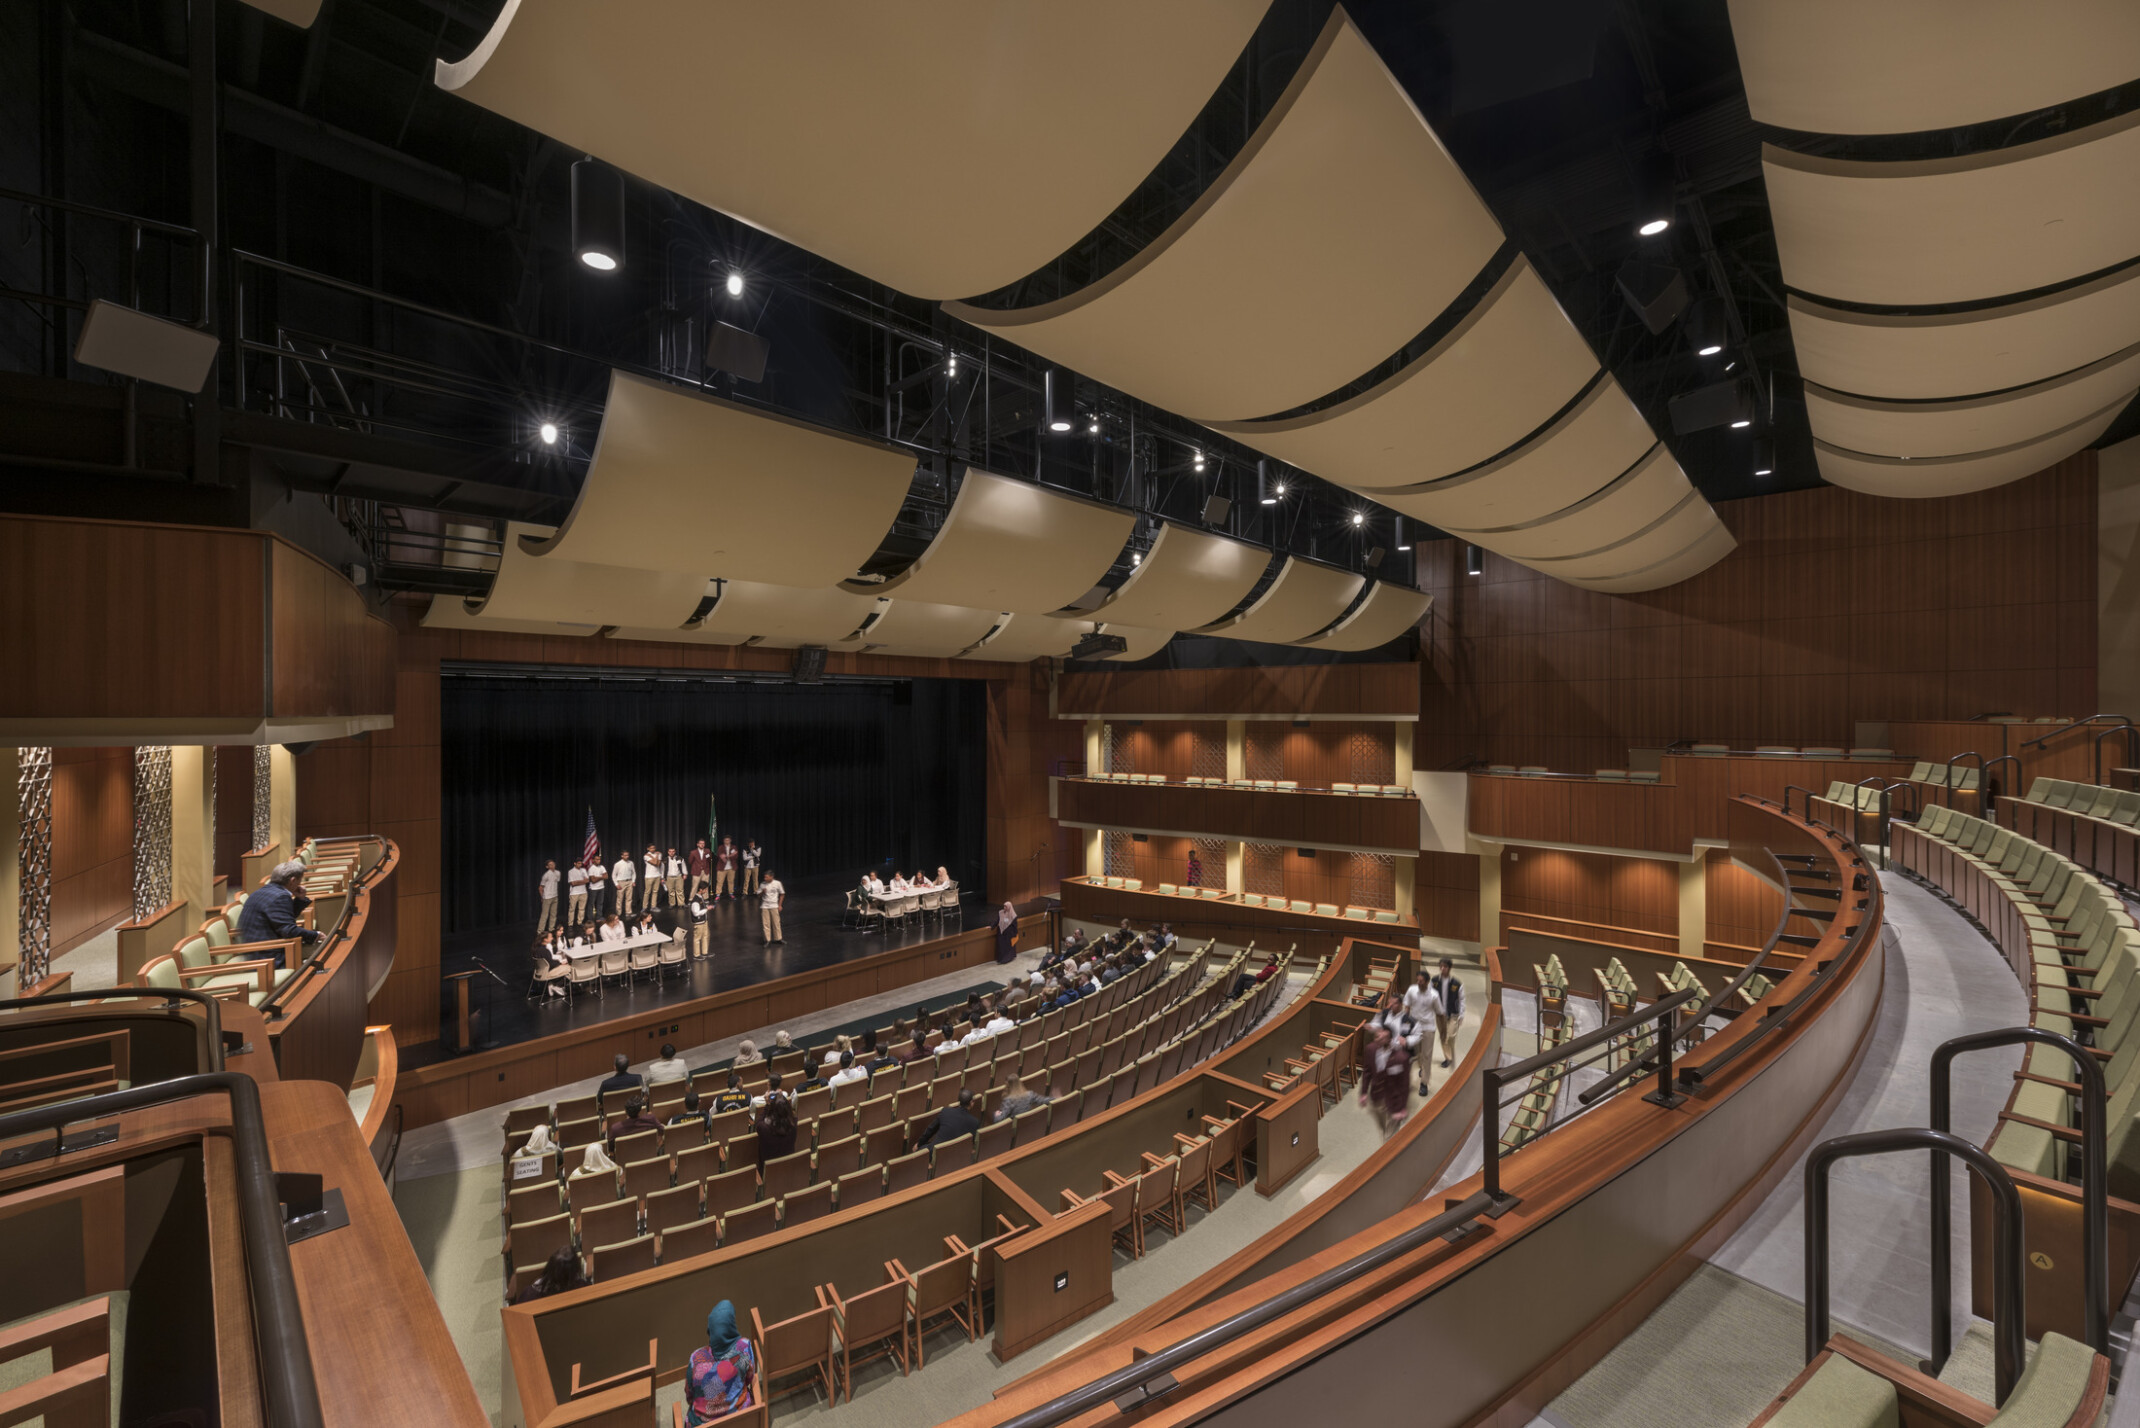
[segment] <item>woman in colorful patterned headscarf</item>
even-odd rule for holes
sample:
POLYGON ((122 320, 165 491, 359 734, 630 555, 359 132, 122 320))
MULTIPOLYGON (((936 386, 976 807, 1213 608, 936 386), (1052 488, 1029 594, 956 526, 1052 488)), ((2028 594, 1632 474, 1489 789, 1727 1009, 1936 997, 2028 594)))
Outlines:
POLYGON ((725 1299, 715 1305, 707 1320, 707 1345, 692 1352, 687 1369, 687 1423, 698 1426, 752 1405, 757 1362, 751 1341, 740 1336, 733 1304, 725 1299))

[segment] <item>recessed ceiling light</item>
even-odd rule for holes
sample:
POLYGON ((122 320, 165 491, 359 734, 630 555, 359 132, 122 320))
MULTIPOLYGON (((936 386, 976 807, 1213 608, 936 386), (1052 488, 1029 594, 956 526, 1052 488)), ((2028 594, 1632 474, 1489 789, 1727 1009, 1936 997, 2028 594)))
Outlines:
POLYGON ((1287 487, 1282 481, 1275 486, 1275 495, 1281 498, 1287 494, 1287 487))
POLYGON ((1358 512, 1353 512, 1351 518, 1351 522, 1353 526, 1358 527, 1364 525, 1365 519, 1364 513, 1358 512))
POLYGON ((727 294, 732 297, 740 297, 744 290, 744 280, 740 272, 731 271, 727 276, 725 285, 727 294))
POLYGON ((1662 233, 1670 227, 1670 219, 1659 218, 1650 220, 1639 227, 1638 232, 1641 236, 1655 236, 1662 233))
POLYGON ((1088 428, 1088 434, 1096 436, 1100 434, 1101 426, 1100 420, 1096 417, 1090 421, 1088 428))
POLYGON ((1723 350, 1721 344, 1713 343, 1697 349, 1700 356, 1713 356, 1718 354, 1723 350))
POLYGON ((1054 432, 1060 433, 1072 430, 1072 423, 1066 419, 1059 418, 1050 422, 1049 429, 1054 432))
POLYGON ((1743 429, 1751 426, 1751 420, 1747 418, 1740 418, 1730 423, 1732 429, 1743 429))
POLYGON ((580 254, 581 261, 591 269, 606 272, 615 270, 618 266, 616 260, 606 253, 595 251, 585 251, 580 254))
POLYGON ((559 435, 559 429, 554 423, 544 422, 539 429, 540 438, 545 445, 553 445, 557 442, 559 435))

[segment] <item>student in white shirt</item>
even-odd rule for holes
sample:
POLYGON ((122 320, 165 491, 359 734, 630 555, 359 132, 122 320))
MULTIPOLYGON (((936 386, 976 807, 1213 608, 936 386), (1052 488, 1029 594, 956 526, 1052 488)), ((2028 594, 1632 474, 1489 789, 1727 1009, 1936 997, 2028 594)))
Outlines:
POLYGON ((693 958, 704 958, 710 954, 710 904, 707 891, 703 888, 695 888, 687 905, 691 929, 691 948, 693 958))
POLYGON ((747 896, 755 894, 760 884, 760 866, 763 854, 754 840, 750 840, 742 851, 741 855, 743 868, 743 895, 747 896))
POLYGON ((616 901, 614 911, 618 916, 627 917, 632 916, 637 872, 633 859, 627 855, 619 858, 611 870, 611 876, 616 885, 616 901))
POLYGON ((602 944, 615 944, 624 942, 628 936, 628 931, 617 914, 613 911, 601 926, 598 936, 602 944))
POLYGON ((899 895, 907 894, 913 890, 912 884, 896 869, 889 885, 889 890, 892 894, 899 895))
POLYGON ((566 875, 566 885, 568 896, 567 925, 577 927, 585 920, 586 912, 588 875, 584 859, 573 861, 566 875))
POLYGON ((687 870, 685 862, 673 847, 668 849, 665 861, 665 881, 667 898, 670 906, 681 907, 684 901, 684 886, 687 870))
POLYGON ((821 1064, 826 1067, 833 1067, 843 1064, 843 1058, 852 1047, 852 1037, 842 1033, 837 1039, 834 1045, 827 1049, 821 1060, 821 1064))
POLYGON ((643 857, 644 867, 641 883, 641 909, 650 911, 657 906, 657 895, 665 890, 664 883, 665 861, 654 845, 649 844, 643 857))
POLYGON ((992 1037, 1016 1030, 1016 1025, 999 1006, 982 1029, 992 1037))
POLYGON ((586 861, 589 902, 589 916, 599 921, 608 911, 608 876, 606 867, 598 857, 586 861))
POLYGON ((772 870, 767 869, 760 890, 762 931, 766 945, 785 944, 781 923, 781 909, 785 895, 785 888, 772 870))
POLYGON ((554 860, 547 860, 539 881, 540 913, 538 933, 547 933, 556 927, 559 913, 558 900, 561 877, 554 860))
POLYGON ((828 1084, 835 1089, 856 1082, 868 1082, 869 1072, 863 1067, 856 1064, 853 1051, 849 1049, 840 1053, 839 1069, 829 1078, 828 1084))

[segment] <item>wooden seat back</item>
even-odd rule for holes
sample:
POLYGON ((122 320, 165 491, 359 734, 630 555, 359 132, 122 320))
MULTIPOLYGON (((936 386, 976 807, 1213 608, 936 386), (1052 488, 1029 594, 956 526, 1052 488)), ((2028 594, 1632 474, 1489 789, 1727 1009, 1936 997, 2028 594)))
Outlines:
POLYGON ((649 1339, 648 1344, 648 1357, 645 1362, 598 1380, 587 1380, 583 1374, 583 1366, 576 1362, 571 1366, 568 1397, 575 1399, 612 1388, 623 1386, 643 1377, 652 1382, 658 1357, 658 1339, 649 1339))
POLYGON ((791 1192, 780 1200, 780 1223, 784 1230, 831 1214, 834 1187, 831 1181, 822 1181, 805 1189, 791 1192))

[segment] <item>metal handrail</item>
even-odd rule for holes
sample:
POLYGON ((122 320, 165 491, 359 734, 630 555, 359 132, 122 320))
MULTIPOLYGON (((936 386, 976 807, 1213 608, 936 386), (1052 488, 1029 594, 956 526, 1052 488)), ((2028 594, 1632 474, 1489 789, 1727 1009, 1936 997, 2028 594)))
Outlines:
POLYGON ((2125 733, 2129 759, 2140 758, 2140 734, 2130 720, 2097 733, 2092 741, 2092 782, 2099 786, 2103 785, 2101 750, 2103 740, 2121 732, 2125 733))
POLYGON ((1049 1428, 1110 1403, 1129 1413, 1179 1386, 1171 1371, 1308 1305, 1351 1281, 1423 1249, 1434 1248, 1452 1232, 1471 1228, 1473 1221, 1495 1208, 1482 1191, 1386 1242, 1306 1280, 1185 1339, 1006 1420, 1000 1428, 1049 1428))
POLYGON ((1806 822, 1814 822, 1811 813, 1811 803, 1817 796, 1814 791, 1806 787, 1788 783, 1784 788, 1783 809, 1786 816, 1791 816, 1790 795, 1794 791, 1805 795, 1805 812, 1800 815, 1806 822))
POLYGON ((1737 976, 1716 994, 1689 1022, 1688 1028, 1679 1035, 1688 1035, 1720 1007, 1726 1005, 1760 970, 1765 960, 1784 935, 1790 920, 1799 911, 1791 905, 1787 870, 1772 850, 1764 846, 1763 850, 1774 865, 1780 882, 1786 890, 1782 911, 1762 947, 1737 976))
POLYGON ((0 1140, 63 1129, 72 1122, 103 1118, 202 1095, 224 1093, 229 1098, 243 1246, 255 1337, 260 1351, 265 1419, 271 1428, 325 1428, 306 1337, 303 1310, 295 1284, 277 1186, 264 1131, 257 1085, 249 1075, 221 1070, 61 1103, 0 1115, 0 1140))
POLYGON ((1984 770, 1986 766, 1984 756, 1978 751, 1966 751, 1950 758, 1946 763, 1947 777, 1944 787, 1944 806, 1952 809, 1954 794, 1958 791, 1955 782, 1955 765, 1964 759, 1974 759, 1980 776, 1978 792, 1980 809, 1984 801, 1984 770))
MULTIPOLYGON (((2109 1287, 2107 1205, 2106 1089, 2103 1068, 2091 1053, 2065 1035, 2025 1026, 1992 1030, 1949 1039, 1934 1050, 1930 1065, 1932 1130, 1943 1133, 1951 1131, 1951 1065, 1957 1054, 2033 1042, 2062 1050, 2079 1069, 2082 1092, 2084 1332, 2087 1343, 2099 1353, 2109 1354, 2109 1287)), ((1935 1374, 1945 1364, 1953 1345, 1951 1317, 1951 1190, 1945 1152, 1935 1150, 1932 1160, 1932 1220, 1931 1227, 1933 1322, 1931 1363, 1935 1374)))
POLYGON ((119 988, 92 991, 52 993, 33 997, 0 1000, 0 1011, 44 1005, 135 999, 161 999, 165 1001, 165 1010, 176 1011, 180 1001, 192 1001, 204 1006, 209 1045, 209 1071, 220 1072, 225 1068, 220 1019, 220 1001, 210 994, 186 988, 167 989, 119 988))
POLYGON ((1828 1171, 1834 1160, 1920 1149, 1958 1156, 1982 1177, 1990 1193, 1995 1213, 1993 1311, 1996 1404, 2006 1402, 2025 1362, 2022 1214, 2019 1193, 2006 1171, 1978 1146, 1946 1132, 1922 1128, 1896 1128, 1847 1135, 1823 1142, 1810 1152, 1805 1166, 1804 1255, 1806 1362, 1811 1363, 1824 1351, 1829 1336, 1828 1171))
POLYGON ((2021 747, 2026 748, 2037 747, 2062 734, 2089 724, 2104 720, 2120 720, 2120 727, 2130 727, 2134 723, 2130 716, 2106 712, 2091 715, 2083 719, 2073 721, 2057 729, 2052 730, 2035 739, 2024 742, 2021 747))
POLYGON ((1992 783, 1989 771, 2003 764, 2013 764, 2013 776, 2016 792, 2014 796, 2018 796, 2021 779, 2021 764, 2017 755, 2003 754, 1982 763, 1980 771, 1980 806, 1989 807, 1992 783))

